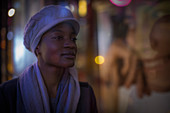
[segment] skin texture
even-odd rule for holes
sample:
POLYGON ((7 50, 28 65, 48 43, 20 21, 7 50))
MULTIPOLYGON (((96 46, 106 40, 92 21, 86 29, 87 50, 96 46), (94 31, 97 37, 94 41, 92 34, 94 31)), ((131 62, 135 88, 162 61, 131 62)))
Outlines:
POLYGON ((48 92, 51 98, 52 97, 56 97, 58 85, 61 79, 65 69, 73 66, 75 62, 77 50, 76 39, 76 35, 73 28, 72 29, 72 25, 66 22, 57 25, 52 28, 45 33, 44 34, 42 37, 40 42, 35 51, 36 54, 38 59, 38 65, 42 74, 44 80, 47 87, 48 92))

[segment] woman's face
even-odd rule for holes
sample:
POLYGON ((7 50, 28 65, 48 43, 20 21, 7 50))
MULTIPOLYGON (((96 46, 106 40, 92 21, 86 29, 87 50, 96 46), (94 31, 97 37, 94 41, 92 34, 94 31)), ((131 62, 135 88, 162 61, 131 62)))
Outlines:
POLYGON ((76 36, 77 36, 72 27, 69 23, 62 23, 57 25, 48 31, 43 35, 39 45, 37 47, 36 51, 38 51, 37 56, 40 61, 47 65, 58 67, 64 67, 64 68, 73 66, 76 58, 77 49, 76 40, 76 36))

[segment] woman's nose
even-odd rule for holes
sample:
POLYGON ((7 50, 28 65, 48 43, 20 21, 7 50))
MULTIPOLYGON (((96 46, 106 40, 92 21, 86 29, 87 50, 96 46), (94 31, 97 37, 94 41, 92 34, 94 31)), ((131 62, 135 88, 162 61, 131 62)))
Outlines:
POLYGON ((70 39, 69 39, 65 41, 64 46, 66 48, 76 48, 77 47, 75 42, 70 39))

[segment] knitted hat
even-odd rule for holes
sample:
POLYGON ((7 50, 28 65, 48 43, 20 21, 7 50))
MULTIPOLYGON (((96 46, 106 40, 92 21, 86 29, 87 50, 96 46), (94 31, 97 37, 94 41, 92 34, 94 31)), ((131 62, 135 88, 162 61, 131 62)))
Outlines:
POLYGON ((43 34, 51 28, 60 23, 64 22, 69 21, 69 23, 71 23, 76 33, 77 34, 78 34, 80 27, 79 23, 78 22, 74 17, 70 10, 62 6, 56 5, 51 5, 47 6, 42 9, 37 13, 33 16, 31 18, 28 22, 25 28, 24 33, 24 44, 26 48, 30 51, 34 53, 35 49, 37 46, 43 34))

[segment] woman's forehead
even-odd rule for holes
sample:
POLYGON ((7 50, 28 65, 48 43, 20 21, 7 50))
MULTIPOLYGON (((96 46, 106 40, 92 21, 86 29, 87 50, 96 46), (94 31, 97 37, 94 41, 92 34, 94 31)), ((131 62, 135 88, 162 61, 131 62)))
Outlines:
POLYGON ((71 23, 67 22, 63 22, 61 23, 56 25, 49 30, 49 31, 53 32, 57 32, 55 31, 60 32, 65 32, 61 29, 69 29, 72 33, 76 33, 75 32, 74 28, 71 23))
POLYGON ((54 35, 56 33, 68 34, 65 32, 68 32, 69 34, 76 35, 76 33, 71 24, 67 23, 68 22, 64 22, 59 24, 58 24, 53 27, 43 34, 42 38, 46 37, 48 34, 48 36, 53 34, 54 35))

